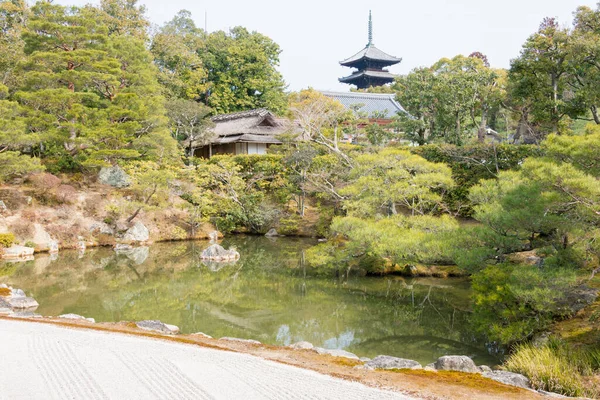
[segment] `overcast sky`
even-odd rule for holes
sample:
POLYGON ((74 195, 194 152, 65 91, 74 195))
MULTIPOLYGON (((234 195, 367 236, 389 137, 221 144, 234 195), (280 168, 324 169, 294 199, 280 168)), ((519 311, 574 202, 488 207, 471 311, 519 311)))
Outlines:
MULTIPOLYGON (((441 58, 479 51, 487 55, 492 66, 507 68, 511 59, 517 56, 523 43, 529 35, 536 31, 542 19, 547 16, 556 17, 562 25, 571 25, 573 12, 580 4, 595 8, 596 0, 508 0, 500 1, 478 0, 380 0, 376 1, 306 0, 293 1, 277 0, 141 0, 148 7, 148 16, 153 23, 161 24, 172 18, 177 11, 184 9, 190 10, 198 26, 204 27, 206 12, 209 31, 223 30, 240 25, 267 35, 282 48, 280 70, 291 91, 309 87, 322 90, 349 90, 349 86, 337 82, 338 78, 349 74, 351 70, 340 66, 338 62, 360 51, 367 44, 367 25, 369 8, 373 11, 374 29, 374 44, 383 51, 403 59, 402 63, 391 68, 392 73, 403 74, 416 67, 430 65, 441 58)), ((87 0, 57 0, 61 4, 78 5, 100 2, 87 0)))

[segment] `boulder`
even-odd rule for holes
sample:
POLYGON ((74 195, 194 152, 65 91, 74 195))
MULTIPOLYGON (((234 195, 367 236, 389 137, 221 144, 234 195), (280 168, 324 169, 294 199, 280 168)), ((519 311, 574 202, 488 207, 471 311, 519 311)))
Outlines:
POLYGON ((380 355, 369 361, 365 364, 375 369, 422 369, 422 365, 418 362, 413 360, 406 359, 383 355, 380 355))
POLYGON ((436 371, 435 364, 436 363, 429 363, 431 364, 427 364, 423 369, 427 371, 436 371))
POLYGON ((492 372, 492 370, 489 366, 483 365, 482 365, 478 367, 480 372, 483 373, 488 373, 492 372))
POLYGON ((10 317, 19 318, 43 318, 42 315, 35 313, 31 311, 17 311, 7 315, 10 317))
POLYGON ((218 340, 223 340, 239 342, 257 345, 260 345, 261 343, 260 341, 249 339, 245 339, 229 337, 223 337, 218 340))
POLYGON ((12 309, 36 309, 40 304, 34 299, 30 297, 22 297, 24 296, 12 297, 13 296, 5 298, 8 303, 12 309))
POLYGON ((123 240, 127 242, 147 242, 149 239, 149 232, 145 225, 138 221, 131 227, 126 231, 124 237, 123 235, 123 240))
POLYGON ((360 357, 360 361, 364 362, 365 363, 370 361, 373 359, 366 357, 360 357))
POLYGON ((240 254, 236 250, 232 249, 226 250, 221 246, 217 244, 213 244, 203 251, 201 255, 201 260, 206 260, 223 262, 234 261, 240 259, 240 254))
POLYGON ((314 347, 315 346, 311 343, 306 341, 302 341, 293 344, 289 346, 290 348, 298 350, 302 350, 313 349, 314 347))
POLYGON ((58 253, 59 249, 59 245, 57 241, 53 240, 51 240, 48 244, 48 250, 51 254, 58 253))
POLYGON ((523 375, 516 373, 505 371, 491 371, 483 373, 484 377, 503 383, 509 385, 528 389, 531 388, 531 383, 529 379, 523 375))
POLYGON ((107 224, 103 222, 95 222, 90 226, 89 231, 93 234, 115 235, 114 234, 114 230, 107 224))
POLYGON ((95 323, 95 319, 93 318, 87 318, 83 316, 76 314, 68 313, 70 314, 64 314, 59 316, 59 318, 65 319, 80 320, 84 320, 93 323, 95 323))
POLYGON ((12 245, 11 247, 3 249, 2 258, 5 259, 9 259, 32 258, 34 254, 34 248, 17 245, 12 245))
POLYGON ((475 364, 472 359, 466 356, 444 356, 439 358, 435 363, 436 370, 455 371, 474 373, 480 372, 475 364))
POLYGON ((131 178, 118 166, 113 166, 111 167, 103 167, 100 171, 98 177, 99 182, 103 184, 111 186, 117 188, 122 188, 127 187, 131 185, 131 178))
POLYGON ((5 301, 3 297, 0 297, 0 314, 8 314, 12 312, 12 309, 7 301, 5 301))
POLYGON ((275 237, 279 236, 279 235, 276 229, 272 228, 264 235, 267 237, 275 237))
POLYGON ((213 337, 202 332, 197 332, 192 334, 194 336, 198 336, 209 339, 212 339, 213 337))
POLYGON ((320 354, 325 354, 330 355, 336 357, 340 357, 352 359, 356 360, 360 360, 358 356, 354 354, 344 350, 338 349, 326 349, 318 347, 315 347, 314 350, 315 350, 320 354))
POLYGON ((136 327, 146 330, 170 335, 179 333, 179 329, 177 326, 166 324, 158 320, 146 320, 142 321, 136 322, 136 327))

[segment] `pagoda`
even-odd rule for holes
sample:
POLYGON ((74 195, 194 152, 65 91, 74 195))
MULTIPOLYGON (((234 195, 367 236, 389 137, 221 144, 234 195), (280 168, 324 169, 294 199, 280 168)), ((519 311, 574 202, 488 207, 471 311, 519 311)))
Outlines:
POLYGON ((371 87, 381 86, 394 81, 395 76, 383 68, 400 63, 403 60, 390 55, 378 49, 373 43, 373 29, 371 11, 369 13, 368 42, 365 48, 346 60, 340 62, 340 65, 357 69, 350 76, 339 78, 339 82, 355 85, 359 89, 365 89, 371 87))

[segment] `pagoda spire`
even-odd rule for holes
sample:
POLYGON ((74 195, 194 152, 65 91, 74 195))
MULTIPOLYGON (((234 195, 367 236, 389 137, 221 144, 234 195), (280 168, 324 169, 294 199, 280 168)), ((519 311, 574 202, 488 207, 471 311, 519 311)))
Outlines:
POLYGON ((369 14, 368 31, 368 42, 367 46, 369 47, 373 45, 373 32, 372 15, 371 10, 369 10, 369 14))

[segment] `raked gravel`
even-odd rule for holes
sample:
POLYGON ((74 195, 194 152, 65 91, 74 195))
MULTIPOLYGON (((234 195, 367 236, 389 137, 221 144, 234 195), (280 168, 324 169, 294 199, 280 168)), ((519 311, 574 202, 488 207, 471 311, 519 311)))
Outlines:
POLYGON ((90 399, 207 399, 280 399, 407 400, 416 398, 397 393, 373 389, 358 383, 345 381, 310 371, 265 360, 254 356, 121 334, 67 328, 24 321, 0 320, 0 399, 90 399))

